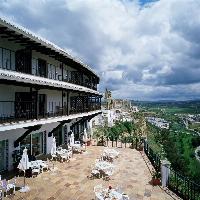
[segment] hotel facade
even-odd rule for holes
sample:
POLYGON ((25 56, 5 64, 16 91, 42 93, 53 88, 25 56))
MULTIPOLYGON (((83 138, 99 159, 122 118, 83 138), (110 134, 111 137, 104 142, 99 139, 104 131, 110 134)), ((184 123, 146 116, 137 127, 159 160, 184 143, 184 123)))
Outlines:
POLYGON ((74 58, 66 52, 52 43, 41 38, 23 28, 19 27, 4 20, 0 19, 0 173, 4 171, 13 169, 16 165, 22 150, 26 147, 31 155, 40 155, 50 153, 53 136, 55 136, 57 145, 68 144, 70 131, 74 131, 75 139, 80 139, 85 128, 90 135, 91 124, 90 120, 97 115, 101 113, 101 94, 96 90, 99 83, 99 79, 98 75, 82 62, 74 58))

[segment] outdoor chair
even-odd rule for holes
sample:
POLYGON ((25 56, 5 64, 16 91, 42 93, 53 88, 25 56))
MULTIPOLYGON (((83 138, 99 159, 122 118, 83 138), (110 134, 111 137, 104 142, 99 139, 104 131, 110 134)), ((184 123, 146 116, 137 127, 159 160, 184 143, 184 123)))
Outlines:
POLYGON ((5 191, 7 197, 8 192, 12 189, 13 189, 13 193, 15 193, 16 179, 15 177, 14 182, 10 183, 5 180, 7 179, 2 180, 1 183, 2 190, 2 194, 4 197, 4 193, 5 191))
POLYGON ((65 161, 68 160, 68 154, 66 153, 64 153, 60 155, 61 159, 61 161, 62 163, 65 159, 65 161))
POLYGON ((72 150, 67 150, 68 158, 72 158, 72 150))
POLYGON ((62 147, 58 147, 57 150, 57 151, 61 151, 62 149, 62 147))
POLYGON ((37 166, 33 166, 32 169, 32 177, 36 177, 35 176, 40 174, 40 167, 37 166))
POLYGON ((52 162, 54 159, 57 160, 58 156, 55 154, 51 154, 51 158, 52 162))
POLYGON ((41 161, 40 165, 42 173, 43 172, 45 171, 43 170, 47 170, 48 172, 49 169, 48 162, 46 161, 41 161))
POLYGON ((13 190, 14 195, 15 194, 16 182, 16 177, 14 177, 14 179, 10 181, 11 180, 8 180, 7 185, 8 190, 9 192, 12 188, 13 190))
MULTIPOLYGON (((98 185, 97 184, 94 188, 94 193, 96 194, 97 193, 101 193, 103 190, 102 184, 98 185)), ((95 194, 95 199, 97 199, 96 196, 95 194)))
POLYGON ((3 191, 4 190, 0 189, 0 199, 3 199, 3 191))
POLYGON ((94 192, 96 193, 97 192, 101 192, 103 189, 102 184, 94 186, 94 192))
POLYGON ((93 177, 100 178, 100 171, 96 169, 93 169, 91 172, 91 174, 93 177))

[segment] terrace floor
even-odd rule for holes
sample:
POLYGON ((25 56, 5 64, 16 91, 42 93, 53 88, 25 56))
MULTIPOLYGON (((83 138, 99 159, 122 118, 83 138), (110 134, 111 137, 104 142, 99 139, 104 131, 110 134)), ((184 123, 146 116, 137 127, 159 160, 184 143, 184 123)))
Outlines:
MULTIPOLYGON (((26 178, 26 184, 30 187, 30 191, 26 193, 21 193, 18 191, 16 191, 15 195, 10 195, 4 199, 31 200, 52 200, 56 199, 61 200, 90 200, 95 199, 95 195, 93 191, 94 186, 100 184, 106 187, 110 185, 113 187, 121 186, 123 191, 128 194, 131 200, 171 200, 175 198, 167 193, 158 186, 153 186, 149 183, 151 180, 151 175, 141 153, 134 149, 124 148, 117 148, 120 153, 119 157, 114 162, 116 168, 114 173, 112 176, 110 181, 104 181, 100 179, 89 180, 86 176, 90 174, 91 169, 91 165, 94 164, 96 158, 100 156, 103 147, 91 146, 87 148, 87 152, 82 154, 74 154, 74 158, 69 162, 59 163, 61 162, 55 162, 55 171, 53 172, 51 171, 43 173, 34 178, 26 178)), ((18 185, 23 185, 23 176, 16 179, 18 185)))

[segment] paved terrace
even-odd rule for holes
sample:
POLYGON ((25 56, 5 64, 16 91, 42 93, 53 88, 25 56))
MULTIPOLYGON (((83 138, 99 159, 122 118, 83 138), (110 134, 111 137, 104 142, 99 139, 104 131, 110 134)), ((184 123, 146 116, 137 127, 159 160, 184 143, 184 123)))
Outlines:
MULTIPOLYGON (((104 147, 91 146, 86 148, 88 153, 78 154, 74 154, 74 159, 69 162, 59 163, 61 162, 55 162, 55 172, 49 171, 41 174, 34 178, 26 178, 26 183, 32 189, 26 193, 21 193, 18 191, 16 191, 15 195, 11 195, 4 199, 31 200, 52 200, 56 199, 61 200, 94 200, 95 196, 93 189, 95 185, 101 184, 107 188, 110 184, 112 187, 121 186, 124 192, 128 194, 131 200, 170 200, 174 199, 173 197, 163 190, 158 186, 153 186, 149 183, 151 179, 151 176, 148 168, 141 153, 134 149, 124 148, 117 148, 120 153, 119 157, 114 162, 116 168, 114 173, 112 176, 110 181, 104 181, 101 179, 88 180, 86 176, 90 174, 91 166, 97 157, 99 157, 104 147)), ((23 177, 19 177, 17 183, 19 185, 23 185, 23 177)))

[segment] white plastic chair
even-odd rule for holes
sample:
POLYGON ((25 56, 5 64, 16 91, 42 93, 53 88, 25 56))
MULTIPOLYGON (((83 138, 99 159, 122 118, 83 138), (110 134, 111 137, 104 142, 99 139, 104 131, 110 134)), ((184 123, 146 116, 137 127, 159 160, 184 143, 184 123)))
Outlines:
POLYGON ((15 194, 16 182, 16 177, 14 177, 14 179, 12 181, 8 180, 7 189, 8 192, 10 189, 13 189, 13 193, 15 194))
POLYGON ((51 154, 51 160, 55 160, 53 159, 57 160, 57 155, 55 154, 51 154))
POLYGON ((37 175, 35 174, 39 175, 40 173, 40 166, 35 163, 34 163, 31 168, 32 168, 32 177, 35 176, 37 175))
POLYGON ((129 198, 127 194, 122 194, 122 199, 125 200, 129 200, 129 198))
POLYGON ((0 199, 3 199, 3 190, 0 190, 0 199))
POLYGON ((97 192, 102 192, 103 189, 102 184, 101 184, 94 186, 94 190, 95 194, 97 192))
POLYGON ((99 185, 98 185, 94 187, 95 199, 98 199, 96 198, 97 194, 98 193, 102 193, 103 189, 102 184, 101 184, 99 185))
POLYGON ((93 176, 99 178, 100 177, 100 173, 99 170, 95 169, 92 169, 91 174, 93 176))

